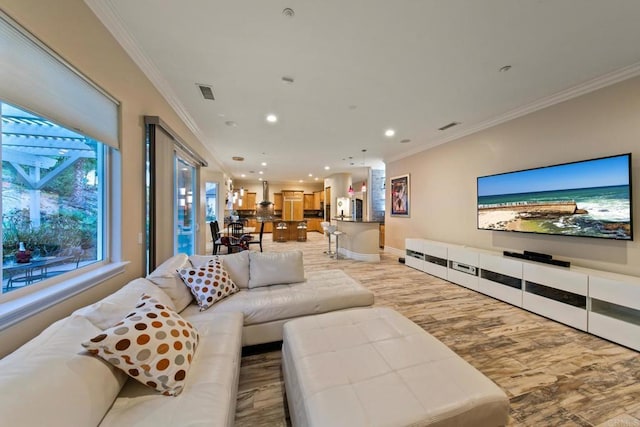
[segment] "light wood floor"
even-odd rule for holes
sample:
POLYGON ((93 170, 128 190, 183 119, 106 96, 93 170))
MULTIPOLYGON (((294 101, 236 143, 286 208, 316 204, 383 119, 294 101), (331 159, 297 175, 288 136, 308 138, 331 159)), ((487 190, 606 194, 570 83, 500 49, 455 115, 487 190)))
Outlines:
MULTIPOLYGON (((326 237, 318 233, 309 233, 309 242, 272 243, 270 234, 264 236, 264 251, 303 250, 306 272, 329 269, 342 269, 375 293, 375 305, 392 307, 418 324, 499 385, 509 395, 511 406, 510 426, 590 426, 623 427, 640 426, 640 354, 636 352, 423 273, 400 264, 396 255, 382 254, 382 263, 371 263, 331 259, 322 253, 327 247, 326 237)), ((236 414, 236 426, 290 426, 286 408, 278 347, 242 357, 236 414)))

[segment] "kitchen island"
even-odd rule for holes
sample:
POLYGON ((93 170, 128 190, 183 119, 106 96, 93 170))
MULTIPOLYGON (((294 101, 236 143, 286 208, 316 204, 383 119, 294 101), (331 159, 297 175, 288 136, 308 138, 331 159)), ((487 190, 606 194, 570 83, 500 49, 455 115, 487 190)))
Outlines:
POLYGON ((337 251, 340 256, 361 261, 376 262, 380 262, 379 247, 380 225, 380 221, 355 220, 348 218, 336 217, 334 220, 338 231, 343 233, 338 235, 337 251))
POLYGON ((307 229, 299 230, 298 227, 299 224, 306 221, 292 220, 273 220, 272 223, 273 232, 272 230, 272 238, 274 242, 295 241, 306 241, 307 237, 307 229), (278 223, 285 223, 288 227, 285 229, 278 229, 278 223))

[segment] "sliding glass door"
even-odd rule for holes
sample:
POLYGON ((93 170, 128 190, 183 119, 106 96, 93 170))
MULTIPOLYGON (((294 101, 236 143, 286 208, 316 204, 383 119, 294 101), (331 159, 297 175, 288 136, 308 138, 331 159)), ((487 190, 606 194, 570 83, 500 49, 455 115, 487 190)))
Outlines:
POLYGON ((196 250, 196 224, 195 207, 194 203, 196 190, 196 167, 190 164, 176 153, 175 158, 175 166, 174 175, 175 179, 174 196, 174 228, 175 234, 174 253, 185 253, 189 255, 195 254, 196 250))

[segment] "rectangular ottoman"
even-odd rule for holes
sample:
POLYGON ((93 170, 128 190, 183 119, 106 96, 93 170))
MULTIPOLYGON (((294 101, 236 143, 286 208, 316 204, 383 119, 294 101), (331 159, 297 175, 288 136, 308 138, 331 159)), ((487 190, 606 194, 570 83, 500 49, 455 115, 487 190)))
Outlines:
POLYGON ((395 311, 387 308, 361 308, 318 315, 289 321, 284 326, 284 338, 282 362, 289 411, 293 426, 447 426, 499 426, 508 423, 509 402, 504 392, 489 379, 420 327, 395 311))

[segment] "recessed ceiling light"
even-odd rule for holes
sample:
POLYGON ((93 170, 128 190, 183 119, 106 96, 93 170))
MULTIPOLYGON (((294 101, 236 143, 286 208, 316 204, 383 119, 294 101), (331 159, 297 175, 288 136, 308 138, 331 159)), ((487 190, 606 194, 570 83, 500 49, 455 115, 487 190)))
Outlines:
POLYGON ((225 121, 225 125, 232 127, 236 127, 238 126, 237 122, 233 121, 225 121))
POLYGON ((388 137, 393 137, 395 134, 395 130, 393 129, 387 129, 384 134, 388 137))
POLYGON ((412 141, 409 139, 403 139, 399 141, 401 142, 399 143, 408 143, 412 141))
POLYGON ((245 174, 241 174, 242 179, 243 178, 247 176, 245 174))
POLYGON ((506 65, 499 68, 499 72, 505 72, 509 71, 512 67, 511 65, 506 65))
POLYGON ((300 178, 299 183, 302 183, 304 181, 301 179, 300 178))
POLYGON ((284 76, 282 77, 281 78, 282 82, 286 83, 287 84, 293 84, 294 82, 294 78, 289 76, 284 76))
POLYGON ((309 177, 313 177, 313 174, 311 173, 308 174, 309 177))
POLYGON ((259 173, 261 176, 264 172, 263 171, 259 171, 259 173))
POLYGON ((317 181, 320 179, 317 177, 315 177, 315 180, 317 181))
POLYGON ((329 170, 330 168, 330 166, 324 166, 325 171, 326 170, 329 170))
POLYGON ((267 122, 272 123, 276 123, 278 120, 277 116, 274 114, 268 114, 266 117, 267 122))
POLYGON ((261 165, 263 166, 267 166, 267 163, 266 162, 262 162, 261 165))
POLYGON ((238 156, 234 156, 233 155, 232 160, 237 161, 244 161, 244 157, 238 156))
POLYGON ((291 8, 284 8, 282 12, 283 15, 290 18, 294 17, 295 13, 293 9, 291 8))
POLYGON ((259 177, 259 181, 262 181, 264 179, 261 177, 259 177))

